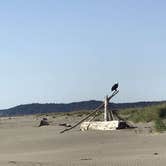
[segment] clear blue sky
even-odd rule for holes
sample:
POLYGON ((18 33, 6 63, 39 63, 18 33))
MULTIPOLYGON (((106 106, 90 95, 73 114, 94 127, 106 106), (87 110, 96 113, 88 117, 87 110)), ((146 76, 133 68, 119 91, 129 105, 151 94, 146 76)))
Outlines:
POLYGON ((37 102, 44 103, 54 102, 62 103, 93 99, 102 100, 106 94, 109 94, 112 84, 117 81, 120 83, 120 94, 112 101, 117 102, 127 102, 159 100, 166 100, 166 2, 163 0, 124 0, 26 0, 6 0, 0 2, 0 86, 0 108, 6 108, 20 104, 37 102))

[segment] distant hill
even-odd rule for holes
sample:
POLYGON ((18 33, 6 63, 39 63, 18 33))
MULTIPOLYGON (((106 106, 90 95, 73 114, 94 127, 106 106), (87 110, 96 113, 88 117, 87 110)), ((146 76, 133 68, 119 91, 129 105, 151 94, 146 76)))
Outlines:
MULTIPOLYGON (((40 114, 44 113, 63 112, 77 111, 84 110, 92 110, 99 106, 102 102, 103 101, 99 101, 91 100, 92 101, 87 101, 77 102, 66 104, 58 104, 54 103, 46 104, 41 104, 37 103, 31 104, 21 105, 7 109, 3 110, 0 110, 0 116, 14 116, 23 115, 40 114)), ((162 101, 158 102, 145 102, 127 103, 110 103, 109 106, 112 109, 118 109, 133 108, 137 108, 137 107, 141 108, 146 106, 155 105, 163 103, 165 103, 165 101, 162 101)))

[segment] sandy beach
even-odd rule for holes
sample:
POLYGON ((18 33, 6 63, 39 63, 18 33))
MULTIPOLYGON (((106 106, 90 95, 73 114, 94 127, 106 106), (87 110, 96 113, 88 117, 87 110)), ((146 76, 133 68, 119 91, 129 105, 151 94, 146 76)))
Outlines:
POLYGON ((140 134, 136 133, 133 129, 128 130, 106 131, 90 131, 82 132, 77 128, 71 131, 62 134, 58 133, 65 128, 57 124, 63 119, 54 118, 54 122, 51 126, 37 127, 40 121, 34 116, 24 116, 26 117, 5 118, 1 118, 0 123, 0 165, 5 166, 10 166, 14 165, 19 166, 102 166, 143 166, 141 165, 150 166, 165 166, 166 160, 166 140, 165 142, 166 134, 158 134, 154 133, 148 134, 140 134))

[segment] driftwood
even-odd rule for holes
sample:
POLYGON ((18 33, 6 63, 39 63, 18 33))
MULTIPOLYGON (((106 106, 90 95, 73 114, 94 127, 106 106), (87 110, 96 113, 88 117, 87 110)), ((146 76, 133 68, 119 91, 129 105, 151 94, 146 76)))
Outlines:
POLYGON ((70 130, 74 128, 80 124, 87 119, 97 112, 100 110, 98 109, 101 109, 103 107, 104 103, 100 105, 95 111, 91 113, 86 117, 81 120, 77 123, 71 127, 60 132, 61 133, 63 133, 70 130))
POLYGON ((43 118, 40 122, 40 123, 39 127, 44 126, 50 125, 49 124, 49 123, 47 119, 48 118, 43 118))
POLYGON ((71 125, 66 123, 60 123, 59 126, 70 127, 71 127, 71 125))
MULTIPOLYGON (((59 133, 63 133, 72 129, 76 127, 90 117, 96 113, 104 106, 104 101, 102 104, 95 109, 95 111, 94 111, 84 118, 71 127, 64 130, 59 133)), ((108 100, 109 100, 115 96, 119 91, 117 90, 118 91, 114 91, 112 95, 109 97, 108 96, 108 100)))
POLYGON ((89 122, 93 121, 95 118, 101 114, 103 113, 99 110, 100 111, 96 112, 96 113, 90 120, 89 118, 89 122))

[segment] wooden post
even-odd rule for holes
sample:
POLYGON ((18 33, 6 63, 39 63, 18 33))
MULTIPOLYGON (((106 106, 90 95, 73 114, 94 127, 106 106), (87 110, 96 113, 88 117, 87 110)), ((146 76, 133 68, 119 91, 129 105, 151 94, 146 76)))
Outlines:
POLYGON ((112 111, 110 109, 110 112, 111 120, 115 120, 114 116, 112 111))
POLYGON ((105 97, 104 108, 104 121, 108 121, 108 105, 109 99, 108 101, 108 96, 105 97))

